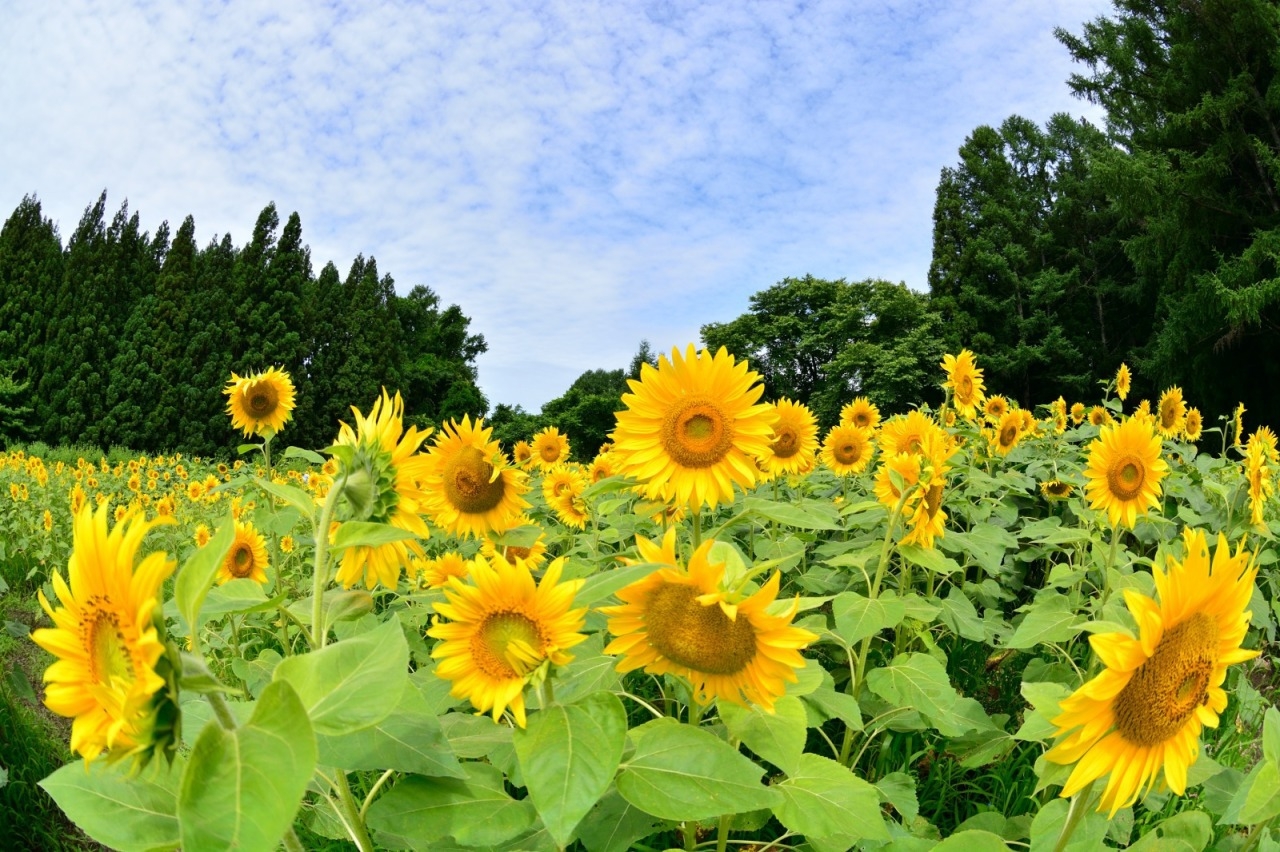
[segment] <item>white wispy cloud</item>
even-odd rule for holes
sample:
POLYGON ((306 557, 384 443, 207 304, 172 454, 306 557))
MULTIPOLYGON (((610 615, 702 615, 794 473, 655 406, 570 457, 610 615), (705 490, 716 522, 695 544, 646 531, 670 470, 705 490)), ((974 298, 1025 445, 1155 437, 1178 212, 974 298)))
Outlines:
POLYGON ((481 382, 491 399, 537 408, 585 369, 624 367, 642 337, 660 349, 697 339, 700 324, 731 319, 746 310, 749 296, 786 276, 885 277, 923 290, 929 261, 933 196, 939 173, 974 127, 1018 113, 1041 123, 1060 110, 1097 119, 1098 112, 1068 95, 1069 56, 1051 35, 1054 25, 1072 29, 1108 10, 1105 0, 850 2, 372 3, 232 2, 203 5, 75 0, 52 4, 18 1, 0 33, 0 216, 34 192, 67 236, 103 187, 141 213, 145 227, 194 214, 201 242, 227 231, 242 244, 266 202, 299 214, 317 266, 332 259, 344 273, 355 254, 373 255, 403 290, 422 282, 465 310, 491 347, 480 362, 481 382))

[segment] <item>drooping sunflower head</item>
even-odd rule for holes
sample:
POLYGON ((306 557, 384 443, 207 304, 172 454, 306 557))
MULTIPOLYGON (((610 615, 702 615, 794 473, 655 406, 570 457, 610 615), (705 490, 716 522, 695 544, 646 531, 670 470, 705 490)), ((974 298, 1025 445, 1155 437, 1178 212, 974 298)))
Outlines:
POLYGON ((231 418, 233 427, 242 430, 245 436, 279 432, 290 418, 295 404, 295 390, 289 375, 278 367, 243 378, 233 373, 231 380, 223 391, 229 397, 227 411, 231 418))
POLYGON ((958 356, 946 354, 941 365, 946 372, 947 378, 942 387, 950 390, 953 405, 962 416, 968 419, 974 419, 978 407, 982 405, 984 393, 983 371, 977 367, 975 355, 965 348, 958 356))
POLYGON ((714 541, 705 541, 692 555, 686 568, 680 565, 675 554, 675 530, 669 530, 660 546, 642 537, 636 537, 641 560, 666 565, 616 593, 622 605, 600 608, 608 618, 608 631, 616 637, 604 651, 621 656, 616 666, 620 673, 642 668, 652 674, 673 674, 688 679, 697 702, 704 704, 716 699, 740 705, 756 704, 769 713, 805 661, 799 651, 818 637, 791 624, 798 607, 794 605, 786 615, 772 615, 767 611, 779 593, 780 575, 776 573, 750 597, 724 589, 724 565, 708 560, 714 541))
POLYGON ((490 534, 499 534, 519 524, 523 511, 531 506, 520 496, 529 490, 526 474, 508 465, 497 441, 490 438, 492 429, 483 427, 483 421, 465 416, 462 422, 453 421, 443 427, 429 453, 430 462, 423 486, 428 496, 427 509, 436 525, 455 535, 480 538, 490 534))
POLYGON ((537 585, 526 563, 512 564, 502 560, 491 562, 479 554, 473 561, 468 583, 453 577, 445 588, 446 603, 434 603, 435 611, 447 621, 437 618, 427 635, 439 640, 431 652, 437 663, 436 674, 452 683, 451 695, 469 700, 480 713, 491 713, 496 722, 509 709, 517 725, 524 728, 526 719, 523 691, 530 678, 543 664, 565 665, 573 659, 567 651, 587 637, 580 633, 587 609, 571 609, 573 599, 584 580, 560 582, 565 559, 554 559, 537 585))
MULTIPOLYGON (((400 528, 423 540, 431 534, 421 516, 426 497, 419 484, 428 466, 427 458, 417 451, 431 432, 403 426, 403 400, 398 392, 393 399, 384 389, 366 417, 354 406, 355 430, 343 422, 333 453, 340 460, 336 479, 341 483, 346 501, 341 519, 386 524, 400 528)), ((402 567, 408 564, 410 555, 423 556, 421 546, 416 540, 406 539, 374 546, 362 545, 345 548, 335 580, 347 588, 362 580, 370 590, 380 582, 387 588, 396 588, 402 567)))
POLYGON ((70 750, 84 757, 87 764, 106 751, 111 760, 133 754, 145 761, 155 750, 169 750, 176 716, 176 698, 169 682, 162 616, 159 612, 161 587, 176 566, 164 553, 151 553, 138 562, 137 555, 145 535, 162 520, 148 521, 135 512, 108 531, 108 508, 106 503, 95 512, 87 505, 74 517, 72 550, 66 580, 55 570, 51 581, 60 606, 55 610, 40 590, 37 598, 55 626, 32 631, 31 638, 59 659, 44 672, 46 706, 58 715, 72 718, 70 750))
POLYGON ((1119 399, 1123 402, 1127 397, 1131 388, 1131 375, 1127 364, 1122 363, 1118 369, 1114 381, 1116 393, 1119 399))
POLYGON ((753 459, 768 454, 776 415, 770 406, 756 403, 764 390, 758 374, 749 370, 745 361, 737 361, 723 347, 714 354, 704 350, 697 353, 691 344, 683 355, 674 348, 670 359, 661 355, 658 366, 642 365, 640 380, 628 380, 632 392, 621 396, 626 409, 618 413, 613 439, 621 473, 637 478, 649 500, 671 498, 682 505, 713 506, 733 500, 733 485, 749 490, 758 479, 753 459))
POLYGON ((225 583, 235 579, 250 579, 264 585, 267 581, 265 570, 269 566, 265 538, 251 523, 243 523, 236 521, 235 526, 235 538, 218 571, 217 579, 219 584, 225 583))
POLYGON ((1269 462, 1273 464, 1280 460, 1280 453, 1278 449, 1277 437, 1275 433, 1269 426, 1263 425, 1254 431, 1250 436, 1246 444, 1246 453, 1255 452, 1259 453, 1269 462))
POLYGON ((777 417, 773 429, 773 435, 766 453, 759 458, 763 468, 775 475, 796 473, 802 471, 807 463, 811 462, 817 449, 817 419, 807 406, 785 398, 778 401, 773 407, 777 417))
POLYGON ((1124 525, 1132 529, 1138 515, 1158 507, 1162 489, 1159 481, 1168 473, 1168 466, 1161 456, 1161 441, 1150 422, 1131 417, 1119 424, 1102 427, 1099 437, 1090 444, 1086 471, 1086 492, 1091 508, 1106 511, 1112 526, 1124 525))
POLYGON ((531 446, 532 458, 536 465, 545 470, 550 469, 568 461, 570 450, 570 446, 567 436, 559 432, 558 427, 551 426, 546 428, 534 435, 531 446))
POLYGON ((1168 558, 1167 571, 1152 569, 1159 602, 1130 588, 1124 590, 1125 600, 1140 629, 1137 639, 1125 633, 1094 634, 1089 641, 1106 669, 1059 704, 1061 713, 1053 720, 1060 740, 1044 757, 1053 763, 1076 764, 1060 795, 1069 796, 1109 772, 1099 809, 1115 812, 1134 803, 1144 787, 1150 791, 1161 777, 1177 796, 1185 793, 1188 767, 1198 758, 1202 727, 1216 727, 1229 698, 1223 688, 1227 666, 1254 658, 1259 652, 1242 648, 1250 618, 1249 605, 1257 569, 1242 542, 1233 555, 1225 537, 1220 533, 1212 564, 1204 531, 1186 529, 1183 536, 1185 559, 1168 558))
POLYGON ((1042 494, 1049 500, 1063 500, 1069 497, 1074 491, 1074 485, 1055 478, 1040 483, 1040 489, 1042 494))
POLYGON ((867 397, 857 397, 842 408, 840 414, 840 422, 850 424, 866 430, 873 431, 877 428, 880 422, 880 413, 878 407, 869 401, 867 397))
POLYGON ((1176 437, 1184 431, 1187 409, 1180 386, 1173 386, 1163 391, 1158 404, 1157 428, 1162 436, 1171 438, 1176 437))
POLYGON ((1270 458, 1263 443, 1251 441, 1245 452, 1244 469, 1248 487, 1248 496, 1251 514, 1251 523, 1256 527, 1265 529, 1264 513, 1268 498, 1273 494, 1275 489, 1272 470, 1269 464, 1270 458))
POLYGON ((821 456, 824 464, 836 474, 842 476, 854 475, 866 469, 874 451, 871 430, 849 423, 839 423, 829 431, 822 444, 821 456))

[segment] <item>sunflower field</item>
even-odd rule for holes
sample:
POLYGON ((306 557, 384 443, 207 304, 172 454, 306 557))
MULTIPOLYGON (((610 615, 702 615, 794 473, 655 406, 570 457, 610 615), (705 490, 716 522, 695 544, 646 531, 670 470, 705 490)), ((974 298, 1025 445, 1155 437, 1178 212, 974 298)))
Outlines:
POLYGON ((612 440, 595 459, 574 460, 568 438, 552 427, 504 451, 481 420, 448 421, 439 431, 408 426, 399 394, 359 401, 327 449, 286 446, 295 388, 279 368, 228 381, 228 423, 247 437, 235 464, 174 456, 56 460, 14 447, 0 455, 0 561, 34 584, 43 616, 29 638, 47 653, 42 703, 69 722, 69 759, 39 785, 93 841, 118 850, 424 849, 439 850, 965 850, 1280 850, 1280 680, 1274 670, 1278 591, 1274 482, 1280 456, 1270 428, 1247 429, 1243 406, 1209 426, 1175 386, 1154 402, 1129 400, 1129 369, 1100 382, 1097 400, 1056 400, 1029 411, 988 390, 972 352, 947 355, 938 372, 946 402, 885 418, 866 398, 852 399, 826 435, 804 404, 763 401, 759 376, 734 356, 687 347, 646 366, 620 401, 612 440))

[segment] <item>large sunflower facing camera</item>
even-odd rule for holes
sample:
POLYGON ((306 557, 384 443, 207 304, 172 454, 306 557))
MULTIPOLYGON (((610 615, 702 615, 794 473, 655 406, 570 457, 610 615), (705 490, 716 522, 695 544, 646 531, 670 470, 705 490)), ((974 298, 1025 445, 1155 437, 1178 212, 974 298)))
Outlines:
POLYGON ((621 396, 626 409, 618 413, 613 439, 621 472, 640 481, 642 491, 649 500, 673 499, 680 505, 713 506, 734 500, 733 486, 750 489, 759 478, 754 459, 769 454, 776 416, 771 406, 757 403, 764 390, 758 374, 748 369, 746 361, 737 361, 722 347, 714 355, 705 349, 697 353, 691 343, 684 354, 674 348, 670 359, 662 355, 658 367, 643 365, 640 380, 628 380, 632 392, 621 396))

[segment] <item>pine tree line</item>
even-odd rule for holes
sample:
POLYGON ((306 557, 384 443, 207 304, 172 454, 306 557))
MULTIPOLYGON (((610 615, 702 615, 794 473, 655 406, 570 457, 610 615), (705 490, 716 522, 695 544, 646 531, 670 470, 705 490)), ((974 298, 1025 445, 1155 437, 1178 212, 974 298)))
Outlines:
POLYGON ((356 257, 345 277, 329 262, 315 275, 296 212, 282 226, 274 203, 261 210, 248 244, 237 248, 228 234, 199 249, 190 215, 172 236, 167 222, 149 235, 124 203, 108 221, 105 192, 86 211, 64 248, 55 224, 43 216, 39 199, 26 196, 0 230, 0 374, 14 387, 25 387, 31 418, 0 433, 0 440, 32 437, 50 444, 122 445, 145 453, 175 450, 204 455, 227 453, 240 442, 226 418, 223 388, 233 372, 243 375, 277 365, 290 373, 298 390, 298 404, 283 441, 312 448, 332 442, 340 419, 350 420, 350 405, 367 408, 382 387, 403 393, 408 414, 424 423, 486 412, 487 402, 476 385, 475 358, 487 349, 482 335, 469 333, 469 320, 456 305, 444 307, 429 287, 417 286, 401 297, 373 258, 356 257))

